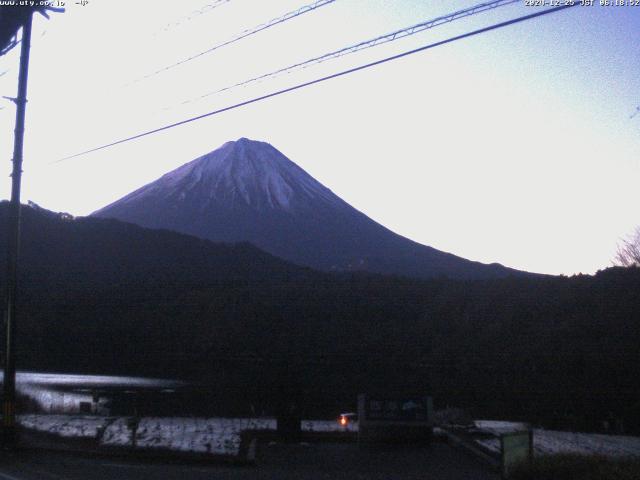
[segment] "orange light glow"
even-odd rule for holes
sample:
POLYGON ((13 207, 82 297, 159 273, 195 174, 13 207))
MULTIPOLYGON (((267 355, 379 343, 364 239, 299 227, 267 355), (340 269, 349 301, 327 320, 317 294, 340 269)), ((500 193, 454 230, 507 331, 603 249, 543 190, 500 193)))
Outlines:
POLYGON ((340 419, 340 423, 342 426, 346 426, 347 425, 347 421, 346 417, 341 417, 340 419))

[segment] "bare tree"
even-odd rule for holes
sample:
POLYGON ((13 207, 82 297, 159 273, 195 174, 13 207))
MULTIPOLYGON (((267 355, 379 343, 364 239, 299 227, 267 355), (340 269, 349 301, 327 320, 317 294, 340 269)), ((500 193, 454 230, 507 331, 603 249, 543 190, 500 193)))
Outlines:
POLYGON ((618 247, 614 262, 617 265, 629 267, 630 266, 640 266, 640 227, 637 227, 634 233, 622 240, 618 247))

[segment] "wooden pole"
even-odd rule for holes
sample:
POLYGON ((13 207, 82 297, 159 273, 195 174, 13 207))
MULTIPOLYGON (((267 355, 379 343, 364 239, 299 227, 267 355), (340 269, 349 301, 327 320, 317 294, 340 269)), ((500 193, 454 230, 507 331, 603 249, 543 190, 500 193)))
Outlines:
POLYGON ((23 154, 25 115, 26 111, 28 74, 31 34, 32 28, 32 12, 26 18, 22 30, 20 65, 18 84, 18 94, 16 100, 16 119, 14 145, 11 198, 9 207, 8 224, 7 278, 6 297, 5 324, 6 336, 3 389, 3 438, 5 446, 13 447, 16 442, 15 406, 16 397, 15 379, 16 375, 15 360, 16 300, 20 229, 20 196, 23 154))

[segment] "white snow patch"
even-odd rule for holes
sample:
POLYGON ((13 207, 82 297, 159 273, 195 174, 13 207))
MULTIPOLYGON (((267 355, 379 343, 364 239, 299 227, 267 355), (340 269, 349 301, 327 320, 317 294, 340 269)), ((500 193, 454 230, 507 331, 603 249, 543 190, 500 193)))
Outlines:
MULTIPOLYGON (((275 431, 277 426, 275 419, 265 418, 216 418, 168 417, 142 417, 136 425, 131 418, 54 415, 21 415, 18 420, 23 427, 66 437, 89 438, 100 440, 100 445, 146 449, 166 449, 176 451, 204 453, 235 456, 239 455, 242 433, 248 430, 275 431)), ((357 421, 344 427, 336 421, 314 420, 303 420, 301 426, 304 432, 357 432, 357 421)))
POLYGON ((118 418, 107 426, 100 440, 102 445, 111 446, 133 446, 133 435, 134 431, 131 427, 128 418, 118 418))
POLYGON ((534 430, 534 448, 536 453, 541 454, 572 453, 585 454, 595 454, 613 457, 620 457, 627 456, 640 457, 640 438, 636 437, 612 435, 578 433, 542 430, 534 430))
POLYGON ((202 418, 158 418, 151 417, 141 419, 136 434, 136 445, 140 448, 157 448, 189 452, 208 453, 226 455, 238 455, 240 447, 242 432, 251 429, 263 429, 268 430, 276 427, 269 421, 258 421, 250 419, 202 418))
POLYGON ((103 430, 111 419, 107 417, 81 416, 51 415, 18 415, 18 423, 23 427, 34 430, 49 433, 63 437, 88 438, 97 438, 99 431, 103 430))

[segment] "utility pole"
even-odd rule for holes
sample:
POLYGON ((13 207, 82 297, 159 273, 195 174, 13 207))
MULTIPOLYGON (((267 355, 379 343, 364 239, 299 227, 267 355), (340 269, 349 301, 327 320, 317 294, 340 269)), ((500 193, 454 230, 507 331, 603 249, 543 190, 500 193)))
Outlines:
POLYGON ((2 438, 5 447, 14 447, 17 439, 15 403, 16 398, 15 379, 16 375, 15 360, 15 350, 17 272, 20 234, 20 196, 23 154, 24 132, 30 47, 33 13, 29 12, 25 19, 22 29, 22 35, 17 99, 15 99, 16 109, 16 119, 14 145, 12 179, 12 188, 8 219, 8 238, 5 323, 6 331, 5 360, 4 364, 2 438))

